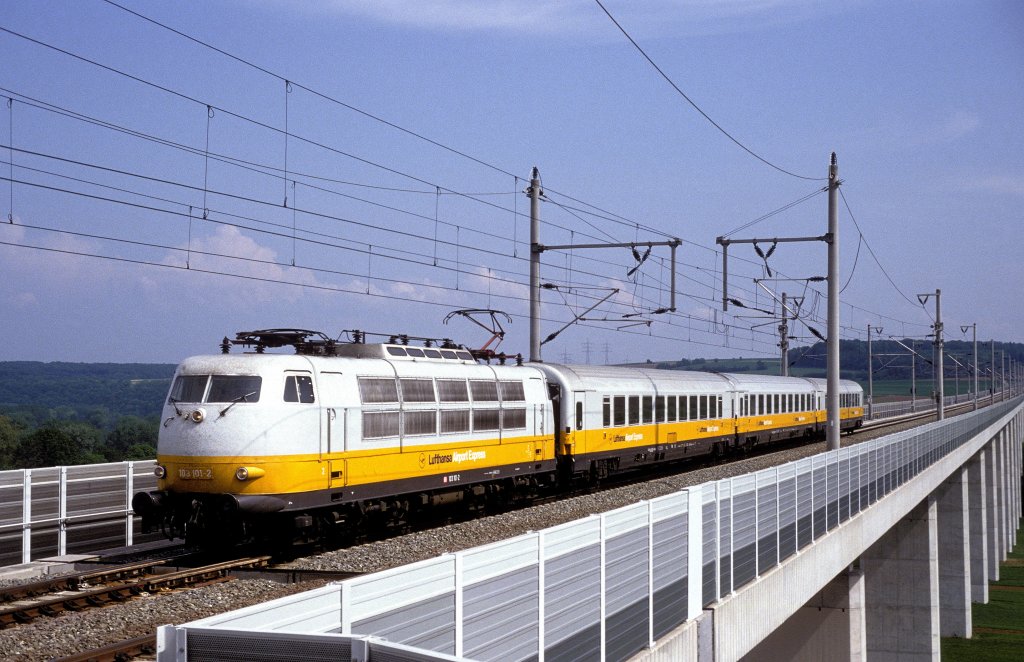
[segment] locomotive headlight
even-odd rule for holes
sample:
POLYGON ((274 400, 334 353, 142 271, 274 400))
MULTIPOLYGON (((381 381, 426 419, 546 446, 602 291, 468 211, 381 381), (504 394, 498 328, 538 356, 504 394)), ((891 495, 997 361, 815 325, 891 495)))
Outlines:
POLYGON ((161 465, 155 465, 153 472, 156 478, 162 479, 166 476, 167 472, 165 467, 161 465))
POLYGON ((263 469, 256 467, 239 467, 235 473, 235 478, 240 481, 244 481, 258 478, 264 475, 265 471, 263 469))
POLYGON ((201 423, 205 418, 205 411, 202 409, 195 409, 190 415, 190 419, 195 423, 201 423))

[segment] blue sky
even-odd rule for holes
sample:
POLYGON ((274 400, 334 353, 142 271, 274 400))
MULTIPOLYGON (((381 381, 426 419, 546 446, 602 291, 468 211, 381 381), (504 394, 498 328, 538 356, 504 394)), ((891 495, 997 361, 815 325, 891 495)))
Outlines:
MULTIPOLYGON (((501 350, 527 352, 528 202, 522 191, 534 165, 543 179, 542 244, 680 240, 677 313, 653 314, 668 303, 668 250, 657 247, 633 277, 626 272, 637 263, 627 249, 545 252, 541 279, 560 286, 544 292, 544 337, 607 295, 611 297, 543 348, 545 360, 610 362, 725 356, 775 356, 775 321, 719 309, 721 263, 714 239, 819 190, 825 182, 786 175, 746 154, 687 104, 635 50, 594 1, 442 0, 362 2, 215 1, 199 3, 118 1, 125 7, 267 70, 262 72, 99 0, 10 2, 0 4, 0 96, 14 100, 0 105, 0 209, 15 222, 0 224, 0 303, 7 324, 0 360, 176 362, 187 355, 214 352, 221 337, 251 328, 300 327, 337 335, 345 328, 447 338, 478 346, 487 336, 464 320, 441 321, 456 308, 498 308, 514 316, 501 350)), ((883 327, 883 335, 924 336, 935 308, 918 305, 915 294, 941 289, 947 338, 964 338, 959 326, 977 322, 980 340, 1024 341, 1020 226, 1024 199, 1024 4, 1013 2, 606 1, 605 6, 686 94, 739 142, 782 169, 809 178, 824 178, 830 152, 837 152, 847 208, 839 202, 843 338, 865 338, 867 324, 883 327)), ((778 311, 772 294, 802 295, 807 323, 824 333, 825 300, 799 279, 826 274, 824 244, 781 244, 769 260, 774 280, 749 245, 730 249, 730 291, 752 307, 778 311)), ((816 236, 825 232, 827 197, 820 193, 731 237, 816 236)))

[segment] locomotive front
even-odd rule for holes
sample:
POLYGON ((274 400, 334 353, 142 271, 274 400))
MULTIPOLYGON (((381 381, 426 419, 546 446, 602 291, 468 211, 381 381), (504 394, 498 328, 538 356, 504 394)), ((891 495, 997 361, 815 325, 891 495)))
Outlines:
POLYGON ((190 357, 178 367, 162 413, 157 462, 158 491, 135 494, 132 507, 141 516, 144 530, 162 529, 169 537, 184 537, 187 541, 205 544, 243 540, 256 533, 250 530, 252 515, 271 516, 294 508, 301 495, 325 488, 328 481, 321 460, 319 411, 313 404, 314 371, 308 356, 250 354, 190 357))

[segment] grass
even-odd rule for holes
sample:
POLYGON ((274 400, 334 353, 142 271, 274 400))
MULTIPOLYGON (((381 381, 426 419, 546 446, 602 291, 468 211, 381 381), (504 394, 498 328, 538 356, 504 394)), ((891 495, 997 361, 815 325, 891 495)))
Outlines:
MULTIPOLYGON (((896 395, 909 399, 913 383, 910 379, 884 380, 875 378, 872 383, 875 396, 896 395)), ((933 391, 934 385, 931 379, 917 378, 916 383, 917 394, 919 398, 929 397, 933 391)), ((950 396, 956 393, 956 381, 947 379, 944 386, 946 396, 950 396)), ((973 383, 961 378, 959 382, 959 390, 961 395, 967 394, 973 383)), ((979 391, 983 397, 987 397, 988 382, 979 381, 979 391)), ((865 391, 868 390, 866 379, 858 379, 865 391)))
POLYGON ((989 604, 972 604, 973 635, 971 639, 945 638, 941 639, 941 654, 943 660, 961 662, 996 661, 1017 662, 1024 658, 1024 529, 1019 529, 1014 550, 1000 567, 1000 581, 990 583, 989 604))

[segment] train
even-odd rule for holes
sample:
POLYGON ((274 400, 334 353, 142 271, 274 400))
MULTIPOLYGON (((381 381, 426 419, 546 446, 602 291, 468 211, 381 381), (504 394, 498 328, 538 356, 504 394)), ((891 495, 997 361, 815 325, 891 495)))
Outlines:
MULTIPOLYGON (((270 329, 237 334, 221 343, 221 354, 189 357, 177 367, 162 413, 156 468, 157 490, 134 494, 132 505, 145 531, 162 530, 168 537, 206 546, 252 541, 312 541, 349 536, 356 531, 398 530, 447 507, 484 512, 580 485, 592 485, 619 472, 638 471, 688 458, 718 456, 796 437, 821 437, 825 430, 825 379, 602 366, 482 359, 475 352, 449 342, 413 344, 400 337, 372 343, 356 332, 353 342, 337 342, 318 332, 299 329, 270 329), (236 344, 247 351, 230 353, 236 344)), ((856 382, 840 381, 841 431, 851 431, 863 424, 863 391, 856 382)))

